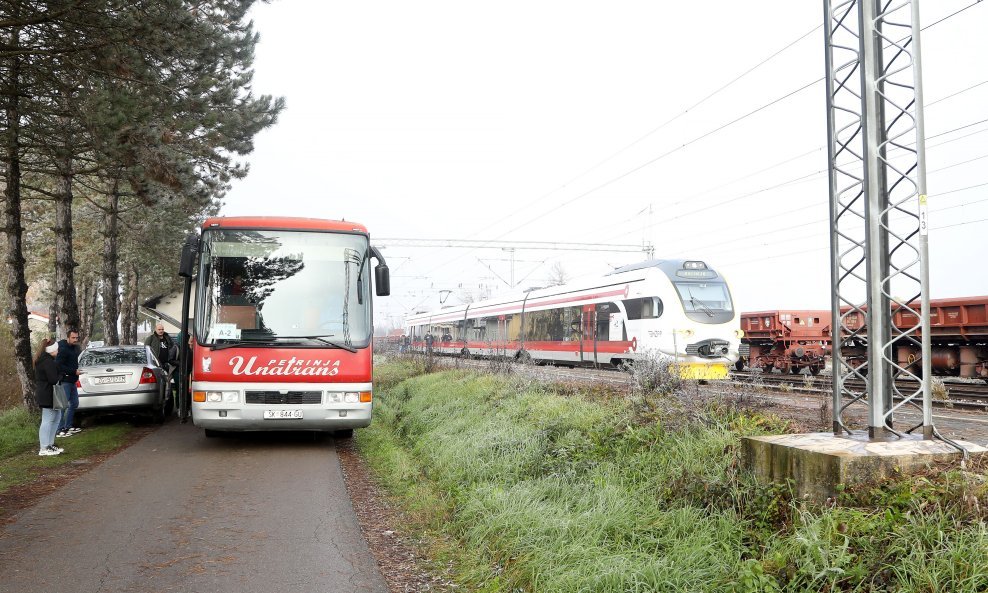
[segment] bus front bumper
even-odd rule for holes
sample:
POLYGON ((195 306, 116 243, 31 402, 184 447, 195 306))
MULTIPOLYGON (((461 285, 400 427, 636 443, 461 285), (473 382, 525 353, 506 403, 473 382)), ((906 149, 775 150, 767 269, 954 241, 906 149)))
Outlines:
POLYGON ((299 406, 252 406, 244 408, 231 408, 219 403, 211 404, 193 403, 192 408, 193 423, 197 426, 206 429, 222 431, 332 431, 366 427, 371 424, 372 404, 346 404, 331 408, 299 406))

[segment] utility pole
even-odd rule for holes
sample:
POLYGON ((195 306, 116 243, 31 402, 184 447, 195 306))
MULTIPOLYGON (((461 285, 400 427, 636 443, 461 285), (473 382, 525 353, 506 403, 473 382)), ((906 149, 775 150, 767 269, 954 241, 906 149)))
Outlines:
POLYGON ((505 247, 501 249, 509 253, 510 261, 510 273, 509 277, 510 283, 509 285, 511 289, 515 289, 515 255, 516 247, 505 247))
POLYGON ((833 428, 835 435, 852 433, 844 410, 856 403, 868 404, 868 437, 873 440, 895 439, 920 428, 925 439, 935 436, 932 417, 925 156, 918 0, 884 3, 880 0, 824 0, 826 50, 831 242, 833 369, 833 428), (903 430, 894 424, 895 413, 907 405, 922 410, 921 423, 903 430), (916 387, 905 387, 900 378, 920 379, 916 387))

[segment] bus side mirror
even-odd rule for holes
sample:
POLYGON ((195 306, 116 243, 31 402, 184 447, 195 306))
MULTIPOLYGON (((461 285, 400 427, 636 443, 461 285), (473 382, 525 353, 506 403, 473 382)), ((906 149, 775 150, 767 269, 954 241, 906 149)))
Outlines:
POLYGON ((190 233, 186 238, 182 250, 179 271, 179 277, 192 278, 194 275, 196 254, 198 246, 198 235, 194 233, 190 233))
POLYGON ((377 264, 375 268, 375 274, 376 296, 390 296, 390 278, 388 264, 377 264))

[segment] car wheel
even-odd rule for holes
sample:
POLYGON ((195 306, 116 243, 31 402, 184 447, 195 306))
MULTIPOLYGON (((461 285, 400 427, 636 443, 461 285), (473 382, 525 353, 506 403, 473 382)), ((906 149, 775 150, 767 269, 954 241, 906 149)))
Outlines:
POLYGON ((156 407, 152 409, 151 417, 152 421, 156 424, 163 424, 166 418, 165 413, 164 406, 161 407, 156 407))

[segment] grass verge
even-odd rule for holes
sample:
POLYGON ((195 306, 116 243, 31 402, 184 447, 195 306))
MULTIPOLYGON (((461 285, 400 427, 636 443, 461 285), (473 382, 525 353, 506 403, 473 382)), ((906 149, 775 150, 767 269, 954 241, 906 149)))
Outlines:
POLYGON ((0 416, 0 496, 15 486, 27 484, 46 471, 83 459, 117 449, 126 442, 134 427, 125 423, 105 424, 91 427, 69 438, 56 439, 56 445, 65 449, 64 453, 57 456, 41 457, 37 455, 40 416, 22 407, 5 410, 0 416))
POLYGON ((988 500, 984 470, 938 472, 889 485, 864 487, 843 493, 837 506, 817 509, 795 500, 786 485, 760 486, 740 469, 739 437, 784 431, 785 426, 773 417, 746 413, 725 400, 698 402, 695 393, 636 394, 629 397, 597 390, 592 395, 572 387, 451 370, 416 376, 412 363, 379 364, 374 426, 359 432, 356 441, 387 489, 399 500, 418 535, 431 543, 430 555, 439 563, 453 566, 456 580, 468 590, 494 593, 523 591, 556 592, 709 591, 736 593, 790 591, 988 591, 988 537, 984 513, 988 500))

